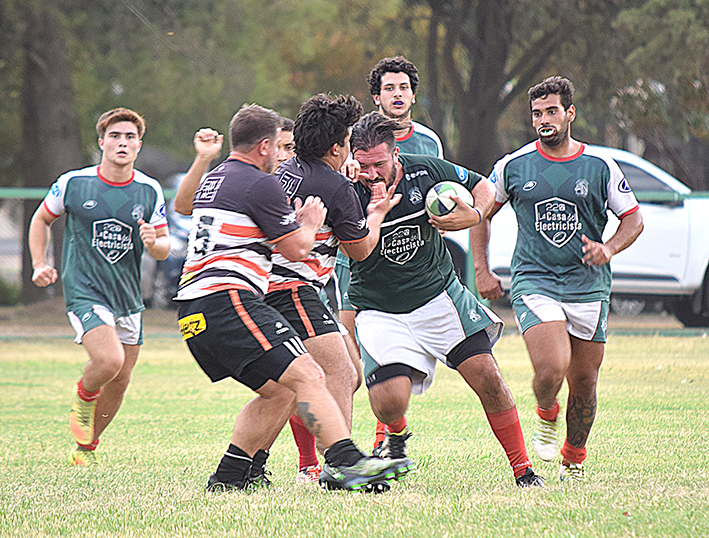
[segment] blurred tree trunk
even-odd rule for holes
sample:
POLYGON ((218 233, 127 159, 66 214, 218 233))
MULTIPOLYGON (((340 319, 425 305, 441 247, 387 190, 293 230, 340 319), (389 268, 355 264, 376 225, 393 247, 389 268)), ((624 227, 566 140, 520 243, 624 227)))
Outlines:
MULTIPOLYGON (((24 6, 25 25, 24 48, 25 63, 22 96, 22 145, 21 156, 23 183, 25 187, 49 187, 59 175, 82 164, 80 132, 67 60, 63 31, 57 15, 55 1, 49 0, 40 4, 30 3, 24 6)), ((24 231, 22 270, 22 303, 34 302, 48 297, 48 291, 37 287, 31 282, 32 270, 26 235, 31 218, 38 205, 37 200, 25 200, 24 205, 24 231)), ((61 245, 64 227, 64 218, 52 225, 52 238, 55 266, 59 269, 61 258, 61 245)), ((59 281, 52 286, 54 293, 61 294, 59 281)))

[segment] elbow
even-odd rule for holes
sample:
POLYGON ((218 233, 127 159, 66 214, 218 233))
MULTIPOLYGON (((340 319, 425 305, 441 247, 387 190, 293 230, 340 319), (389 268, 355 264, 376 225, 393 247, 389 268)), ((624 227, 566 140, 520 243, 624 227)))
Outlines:
POLYGON ((178 213, 185 216, 190 216, 192 213, 192 206, 187 206, 180 204, 175 201, 174 204, 174 210, 178 213))

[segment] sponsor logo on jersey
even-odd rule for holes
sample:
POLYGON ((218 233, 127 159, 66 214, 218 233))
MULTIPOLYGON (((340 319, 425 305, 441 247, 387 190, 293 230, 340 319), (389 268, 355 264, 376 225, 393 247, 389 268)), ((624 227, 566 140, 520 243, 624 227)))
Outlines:
POLYGON ((140 204, 136 204, 133 208, 131 214, 132 219, 137 222, 139 220, 144 219, 145 211, 145 210, 144 206, 140 204))
POLYGON ((203 180, 196 191, 194 199, 195 202, 204 202, 208 203, 214 200, 224 179, 224 176, 213 176, 209 175, 203 180))
POLYGON ((429 171, 425 169, 422 169, 417 171, 405 174, 405 180, 408 181, 420 176, 427 176, 429 175, 429 171))
POLYGON ((85 201, 81 206, 85 209, 90 210, 94 208, 98 205, 98 201, 92 199, 85 201))
POLYGON ((569 242, 576 232, 581 229, 581 223, 579 222, 578 211, 576 204, 556 197, 535 203, 535 228, 549 243, 558 248, 562 247, 569 242))
POLYGON ((498 181, 498 177, 496 172, 493 170, 489 177, 489 181, 494 184, 498 181))
POLYGON ((583 198, 587 197, 589 190, 589 184, 588 180, 582 178, 577 180, 575 186, 574 191, 577 196, 583 198))
POLYGON ((276 322, 275 327, 276 331, 276 334, 282 334, 289 331, 289 327, 285 326, 284 326, 282 322, 276 322))
POLYGON ((626 179, 627 178, 623 178, 619 184, 619 191, 622 193, 630 193, 633 191, 632 190, 626 179))
POLYGON ((361 218, 357 223, 357 229, 362 230, 364 229, 367 223, 367 222, 366 218, 361 218))
POLYGON ((534 189, 537 185, 537 182, 532 180, 527 182, 523 185, 523 191, 530 191, 534 189))
POLYGON ((111 264, 115 264, 130 251, 133 250, 132 227, 116 219, 106 219, 93 222, 93 228, 92 247, 96 248, 103 257, 111 264))
POLYGON ((178 320, 180 331, 184 340, 194 337, 207 329, 206 320, 203 313, 198 313, 196 314, 192 314, 178 320))
POLYGON ((411 204, 416 205, 422 203, 423 199, 422 193, 419 187, 416 186, 409 190, 408 196, 411 204))
POLYGON ((292 224, 296 222, 296 215, 295 211, 292 211, 292 212, 284 216, 281 220, 279 224, 283 226, 287 226, 292 224))
POLYGON ((286 170, 278 178, 284 191, 290 197, 297 193, 299 187, 303 180, 303 177, 286 170))
POLYGON ((165 205, 164 203, 160 205, 157 212, 158 216, 162 218, 166 217, 166 210, 165 205))
POLYGON ((402 265, 412 259, 420 247, 424 245, 419 225, 406 225, 399 227, 393 231, 382 237, 381 248, 381 254, 390 261, 397 264, 402 265))
POLYGON ((465 182, 468 174, 466 169, 458 165, 454 165, 455 170, 458 177, 462 184, 465 182))
POLYGON ((55 197, 59 197, 60 195, 60 189, 57 183, 54 183, 51 188, 50 191, 51 195, 55 197))

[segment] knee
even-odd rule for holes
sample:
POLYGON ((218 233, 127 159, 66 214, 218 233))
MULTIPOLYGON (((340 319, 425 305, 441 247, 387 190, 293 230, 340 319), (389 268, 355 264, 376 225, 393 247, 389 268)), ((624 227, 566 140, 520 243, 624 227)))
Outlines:
POLYGON ((384 390, 370 390, 370 405, 375 415, 382 422, 386 424, 394 422, 404 416, 408 406, 409 394, 402 394, 396 391, 384 390))

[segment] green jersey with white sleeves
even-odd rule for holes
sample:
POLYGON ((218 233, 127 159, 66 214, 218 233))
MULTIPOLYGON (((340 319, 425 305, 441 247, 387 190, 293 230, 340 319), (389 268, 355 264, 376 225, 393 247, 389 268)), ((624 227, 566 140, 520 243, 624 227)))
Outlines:
POLYGON ((412 121, 410 130, 404 135, 396 138, 396 144, 399 148, 401 153, 420 155, 427 155, 443 159, 443 147, 439 137, 433 130, 419 123, 412 121))
MULTIPOLYGON (((358 310, 372 309, 395 314, 410 312, 422 306, 442 292, 457 278, 451 257, 440 232, 428 222, 429 218, 425 210, 425 195, 434 184, 447 180, 459 182, 471 191, 483 176, 460 166, 435 157, 399 154, 399 161, 403 169, 403 176, 394 192, 402 195, 401 201, 390 210, 381 226, 379 243, 372 253, 363 261, 349 260, 352 274, 348 298, 358 310)), ((360 183, 355 183, 354 187, 365 210, 370 200, 370 191, 360 183)))
POLYGON ((127 316, 144 310, 140 289, 140 262, 144 247, 140 238, 138 221, 142 219, 158 228, 167 226, 163 192, 157 181, 136 170, 131 180, 125 183, 114 183, 101 176, 98 165, 83 169, 67 172, 54 183, 44 201, 45 207, 55 218, 66 212, 67 218, 63 248, 62 271, 63 290, 68 311, 74 305, 87 302, 103 305, 111 309, 116 317, 127 316))
POLYGON ((620 219, 638 210, 638 203, 617 163, 611 159, 595 152, 593 148, 583 145, 575 155, 561 159, 552 157, 544 153, 539 141, 528 144, 511 154, 505 156, 495 164, 490 179, 496 189, 496 203, 500 205, 509 200, 516 214, 519 232, 511 266, 512 279, 511 296, 513 300, 523 295, 541 294, 563 302, 590 302, 609 299, 611 287, 611 274, 609 264, 590 267, 582 262, 582 234, 595 242, 602 242, 602 234, 608 220, 607 213, 608 208, 620 219))

